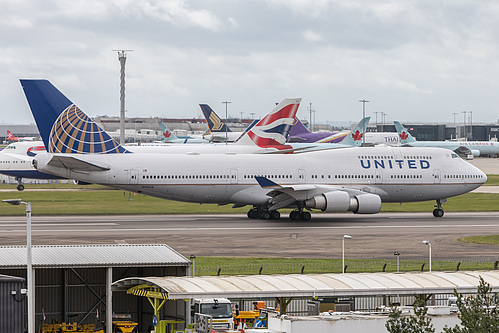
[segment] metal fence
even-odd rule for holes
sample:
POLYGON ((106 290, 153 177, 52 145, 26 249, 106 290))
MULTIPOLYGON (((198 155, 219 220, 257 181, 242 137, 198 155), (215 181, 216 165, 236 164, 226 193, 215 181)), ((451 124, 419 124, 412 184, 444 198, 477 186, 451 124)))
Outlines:
MULTIPOLYGON (((338 273, 342 272, 342 265, 341 260, 336 260, 328 263, 276 263, 231 265, 210 266, 196 265, 196 275, 243 275, 266 274, 287 274, 338 273)), ((482 270, 492 270, 498 268, 498 261, 474 260, 448 260, 444 261, 432 261, 432 271, 482 270)), ((390 260, 369 260, 367 261, 347 261, 345 265, 346 267, 346 272, 397 272, 397 262, 390 260)), ((429 261, 419 260, 405 260, 399 262, 399 272, 416 271, 429 271, 429 261)))

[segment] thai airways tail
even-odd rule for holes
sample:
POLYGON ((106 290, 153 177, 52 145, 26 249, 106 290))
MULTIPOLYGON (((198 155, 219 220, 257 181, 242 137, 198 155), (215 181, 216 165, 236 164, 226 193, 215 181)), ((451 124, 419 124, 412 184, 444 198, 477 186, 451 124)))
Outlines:
POLYGON ((285 145, 291 126, 293 123, 302 98, 286 98, 277 105, 265 116, 260 120, 239 139, 236 144, 255 144, 259 147, 277 146, 278 147, 282 146, 283 149, 287 149, 290 147, 285 145))
POLYGON ((180 139, 162 122, 158 122, 159 126, 163 136, 162 141, 165 142, 171 142, 180 139))
POLYGON ((125 149, 114 140, 91 119, 47 80, 31 79, 21 79, 20 81, 29 105, 38 127, 41 136, 48 153, 75 153, 79 154, 96 153, 104 154, 117 153, 128 153, 125 149))
POLYGON ((211 108, 211 107, 206 104, 200 104, 200 106, 208 126, 210 132, 231 132, 230 128, 227 127, 227 126, 220 118, 211 108))
POLYGON ((356 126, 340 143, 340 144, 352 146, 361 146, 362 144, 362 139, 365 134, 370 118, 371 117, 364 117, 356 126))
POLYGON ((290 130, 289 134, 291 137, 300 135, 301 134, 306 134, 311 133, 300 120, 296 117, 295 118, 290 130))
POLYGON ((394 124, 399 136, 401 145, 402 144, 407 144, 412 142, 416 142, 416 140, 402 124, 401 126, 401 123, 397 121, 394 121, 394 124))

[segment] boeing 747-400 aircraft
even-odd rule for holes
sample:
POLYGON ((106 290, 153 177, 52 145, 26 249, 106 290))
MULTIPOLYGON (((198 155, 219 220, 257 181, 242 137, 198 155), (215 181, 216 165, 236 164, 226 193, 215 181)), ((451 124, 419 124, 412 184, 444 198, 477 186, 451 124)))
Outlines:
MULTIPOLYGON (((253 206, 248 213, 249 218, 280 218, 278 210, 282 208, 292 208, 291 219, 309 220, 311 216, 309 210, 316 209, 327 212, 340 212, 351 211, 360 215, 380 212, 382 202, 403 202, 436 200, 437 204, 433 212, 434 216, 440 217, 444 215, 442 204, 447 198, 466 193, 482 185, 487 179, 485 174, 450 151, 438 148, 366 147, 341 148, 307 152, 299 154, 160 154, 132 153, 115 142, 72 102, 54 92, 55 88, 46 80, 20 80, 48 152, 35 156, 34 165, 40 171, 63 177, 144 194, 160 198, 196 203, 233 204, 235 208, 247 205, 253 206)), ((250 130, 249 137, 256 145, 263 145, 272 142, 271 138, 259 137, 259 132, 250 130)), ((270 124, 275 120, 270 117, 264 120, 270 124)), ((290 112, 289 106, 282 111, 290 112)))
POLYGON ((417 141, 409 132, 406 128, 397 121, 394 121, 394 123, 400 138, 400 144, 413 147, 437 147, 449 149, 462 156, 469 158, 477 157, 481 155, 495 155, 499 154, 499 142, 487 141, 417 141))

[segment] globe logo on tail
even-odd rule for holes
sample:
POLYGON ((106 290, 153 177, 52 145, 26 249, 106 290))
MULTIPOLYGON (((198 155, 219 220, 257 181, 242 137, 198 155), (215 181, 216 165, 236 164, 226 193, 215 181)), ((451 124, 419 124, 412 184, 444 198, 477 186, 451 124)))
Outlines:
POLYGON ((96 153, 104 154, 115 153, 127 153, 127 151, 114 140, 83 112, 73 104, 66 108, 58 117, 52 127, 49 137, 49 142, 48 152, 53 153, 75 153, 79 154, 96 153))

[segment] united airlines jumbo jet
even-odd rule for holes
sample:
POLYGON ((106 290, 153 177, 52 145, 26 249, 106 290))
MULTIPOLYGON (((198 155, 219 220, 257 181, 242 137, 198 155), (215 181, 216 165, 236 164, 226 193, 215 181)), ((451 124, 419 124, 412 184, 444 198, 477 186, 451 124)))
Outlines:
MULTIPOLYGON (((436 200, 435 217, 444 216, 442 204, 447 198, 469 192, 483 184, 487 178, 485 174, 447 149, 431 148, 366 147, 342 148, 320 151, 312 151, 299 154, 161 154, 131 153, 114 141, 77 107, 70 101, 53 100, 54 95, 45 80, 21 80, 24 90, 48 152, 35 157, 34 164, 38 170, 62 177, 99 184, 161 198, 189 202, 223 204, 233 204, 235 208, 247 205, 253 206, 248 213, 249 218, 278 219, 280 215, 278 209, 292 208, 290 219, 310 220, 311 216, 309 210, 316 209, 327 212, 341 212, 350 211, 360 214, 372 214, 380 211, 382 202, 404 202, 436 200)), ((247 135, 256 143, 266 142, 268 138, 259 138, 257 133, 250 130, 247 135)))

